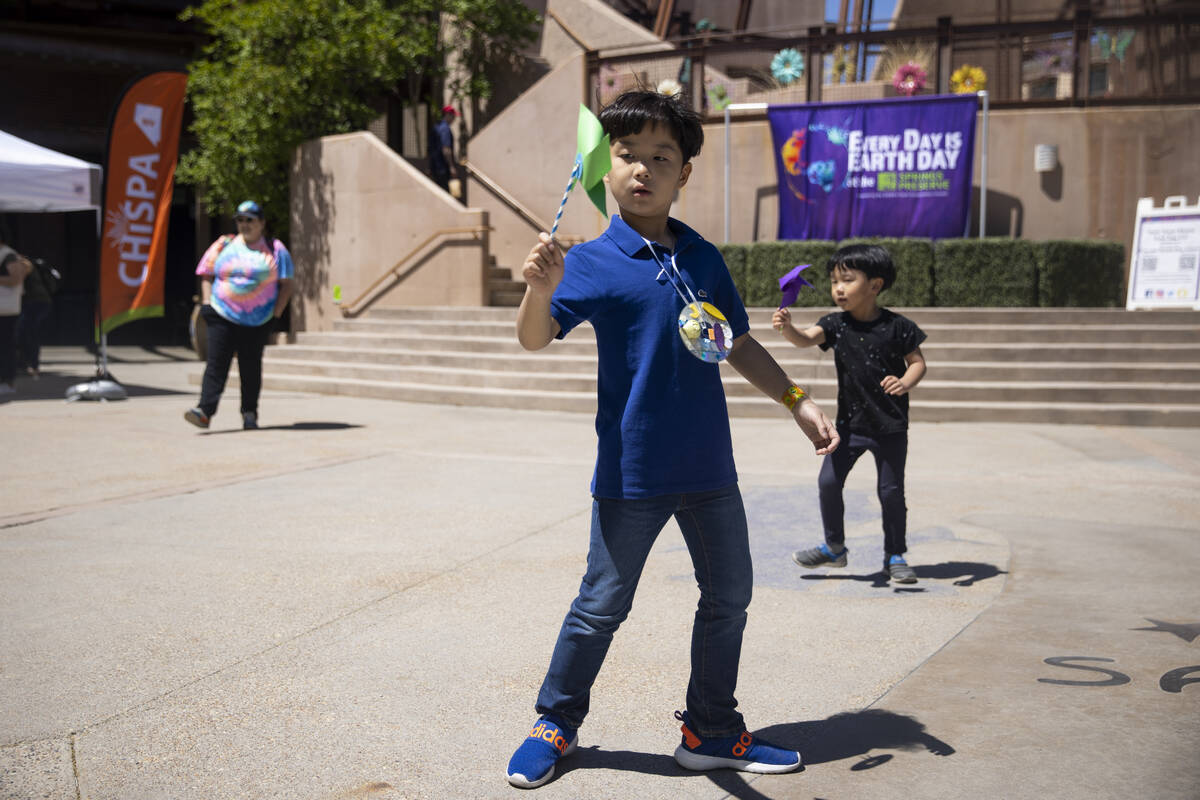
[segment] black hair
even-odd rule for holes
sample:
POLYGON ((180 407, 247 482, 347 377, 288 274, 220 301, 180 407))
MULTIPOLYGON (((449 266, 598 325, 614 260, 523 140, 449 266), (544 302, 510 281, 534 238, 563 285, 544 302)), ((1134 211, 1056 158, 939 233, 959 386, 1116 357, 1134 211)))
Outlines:
POLYGON ((631 134, 638 134, 648 125, 664 125, 672 134, 682 153, 684 163, 688 162, 699 153, 703 142, 703 129, 699 115, 676 98, 656 91, 642 90, 631 90, 622 94, 602 109, 598 117, 605 132, 612 141, 631 134))
POLYGON ((890 255, 885 248, 875 245, 858 244, 842 247, 831 256, 826 265, 827 274, 831 274, 840 267, 863 272, 868 279, 882 278, 883 283, 882 289, 887 289, 894 283, 896 276, 895 266, 890 255))

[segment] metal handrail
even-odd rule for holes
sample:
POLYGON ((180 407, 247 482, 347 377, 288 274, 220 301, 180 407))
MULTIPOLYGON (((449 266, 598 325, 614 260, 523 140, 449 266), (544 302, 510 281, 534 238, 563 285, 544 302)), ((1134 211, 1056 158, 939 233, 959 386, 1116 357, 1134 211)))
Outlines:
POLYGON ((479 234, 493 230, 492 226, 471 226, 440 229, 434 232, 397 262, 394 266, 387 270, 356 298, 348 304, 341 304, 340 309, 343 318, 355 314, 354 308, 374 293, 378 287, 390 278, 394 278, 401 269, 428 245, 441 238, 458 235, 469 234, 477 238, 479 234))
POLYGON ((551 226, 527 208, 492 179, 482 172, 469 161, 463 160, 461 164, 476 180, 538 232, 550 230, 551 226))
POLYGON ((581 37, 569 26, 568 26, 554 10, 548 8, 545 13, 546 16, 553 20, 574 43, 582 49, 586 51, 591 49, 581 37))

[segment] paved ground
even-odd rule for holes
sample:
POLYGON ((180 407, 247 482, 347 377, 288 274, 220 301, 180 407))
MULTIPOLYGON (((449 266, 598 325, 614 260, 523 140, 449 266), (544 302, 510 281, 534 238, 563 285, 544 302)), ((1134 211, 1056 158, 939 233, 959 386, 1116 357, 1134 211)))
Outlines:
MULTIPOLYGON (((62 392, 91 373, 91 357, 79 350, 49 349, 45 377, 0 407, 0 443, 8 463, 0 503, 0 798, 203 798, 500 798, 521 796, 502 777, 507 758, 533 722, 532 702, 559 625, 583 569, 594 433, 585 415, 452 408, 274 392, 263 397, 261 432, 239 431, 234 397, 205 433, 183 423, 199 368, 186 351, 113 348, 111 370, 131 391, 127 401, 65 403, 62 392)), ((816 542, 815 458, 785 418, 734 422, 735 444, 756 558, 756 592, 745 642, 739 697, 751 728, 804 751, 807 769, 784 777, 685 773, 673 763, 695 589, 678 530, 668 527, 651 556, 632 616, 619 633, 599 682, 580 750, 537 795, 544 798, 1198 798, 1200 785, 1200 430, 958 424, 913 426, 908 477, 911 557, 921 581, 913 587, 890 586, 878 573, 881 543, 872 464, 863 462, 846 488, 852 562, 846 570, 802 571, 788 560, 790 550, 816 542)))

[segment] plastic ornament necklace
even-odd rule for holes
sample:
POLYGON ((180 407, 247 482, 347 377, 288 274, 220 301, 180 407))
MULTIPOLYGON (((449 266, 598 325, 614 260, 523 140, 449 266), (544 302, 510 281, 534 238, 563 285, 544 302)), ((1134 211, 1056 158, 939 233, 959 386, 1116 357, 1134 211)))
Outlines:
POLYGON ((733 342, 732 331, 724 314, 709 302, 700 302, 677 268, 675 253, 670 254, 669 266, 660 259, 655 245, 643 237, 650 249, 651 255, 660 267, 660 275, 664 275, 684 304, 677 321, 679 335, 689 353, 700 360, 709 363, 717 363, 725 359, 731 350, 733 342))

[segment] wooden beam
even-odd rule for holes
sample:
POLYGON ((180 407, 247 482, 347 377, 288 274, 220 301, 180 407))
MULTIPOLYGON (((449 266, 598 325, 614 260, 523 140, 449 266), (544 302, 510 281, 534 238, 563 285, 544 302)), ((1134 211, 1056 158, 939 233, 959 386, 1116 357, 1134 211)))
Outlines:
POLYGON ((666 39, 667 37, 674 8, 674 0, 660 0, 654 30, 654 34, 660 39, 666 39))
POLYGON ((734 30, 738 32, 746 30, 749 25, 749 19, 751 10, 752 0, 739 0, 739 5, 735 22, 734 30))

